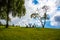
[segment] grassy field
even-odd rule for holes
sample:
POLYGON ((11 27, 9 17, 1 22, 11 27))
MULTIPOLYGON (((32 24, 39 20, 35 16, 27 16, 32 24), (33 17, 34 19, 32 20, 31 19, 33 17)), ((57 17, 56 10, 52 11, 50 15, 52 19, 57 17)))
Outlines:
POLYGON ((45 29, 41 28, 26 28, 14 27, 4 28, 3 26, 3 29, 1 25, 0 27, 0 40, 60 40, 60 29, 55 29, 43 28, 45 29))

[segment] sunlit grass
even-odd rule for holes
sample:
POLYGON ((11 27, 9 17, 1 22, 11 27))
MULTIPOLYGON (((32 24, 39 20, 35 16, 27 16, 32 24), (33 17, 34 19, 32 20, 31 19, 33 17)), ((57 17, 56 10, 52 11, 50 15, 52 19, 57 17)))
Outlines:
POLYGON ((60 40, 60 29, 53 29, 43 28, 45 29, 41 28, 28 28, 16 27, 12 27, 6 28, 3 26, 4 27, 0 26, 0 40, 60 40))

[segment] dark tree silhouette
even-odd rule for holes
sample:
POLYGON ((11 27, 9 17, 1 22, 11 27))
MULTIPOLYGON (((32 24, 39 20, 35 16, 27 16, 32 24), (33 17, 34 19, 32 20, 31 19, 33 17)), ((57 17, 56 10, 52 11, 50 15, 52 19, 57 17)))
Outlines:
POLYGON ((5 19, 6 21, 6 27, 7 29, 9 24, 8 23, 9 19, 10 20, 9 16, 9 12, 12 11, 13 16, 17 16, 16 15, 19 17, 23 16, 24 14, 25 16, 25 11, 24 0, 0 0, 0 17, 1 19, 5 19))

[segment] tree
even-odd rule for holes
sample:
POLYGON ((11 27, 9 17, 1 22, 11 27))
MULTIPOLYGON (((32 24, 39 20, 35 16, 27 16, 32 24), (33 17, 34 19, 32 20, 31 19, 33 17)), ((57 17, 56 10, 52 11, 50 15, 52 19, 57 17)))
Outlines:
MULTIPOLYGON (((30 17, 35 19, 37 18, 41 21, 39 22, 43 22, 39 19, 40 17, 38 13, 32 13, 31 15, 32 16, 30 17)), ((36 27, 36 26, 35 22, 33 26, 32 24, 32 27, 36 27)), ((41 23, 41 25, 42 25, 42 24, 41 23)))
MULTIPOLYGON (((43 28, 45 27, 46 21, 46 20, 50 18, 47 17, 47 13, 46 15, 48 8, 49 7, 45 5, 41 8, 46 12, 44 12, 44 16, 42 18, 40 14, 39 16, 39 13, 35 13, 31 14, 31 18, 35 18, 34 19, 38 18, 40 21, 43 28), (44 22, 43 23, 43 21, 44 21, 44 22)), ((37 11, 39 12, 38 8, 37 11)))
POLYGON ((0 7, 0 17, 1 19, 5 19, 6 21, 6 28, 8 28, 8 21, 10 20, 9 17, 9 12, 12 11, 12 16, 16 17, 14 16, 16 16, 20 17, 24 15, 25 15, 25 10, 26 12, 24 4, 24 0, 1 0, 0 3, 1 4, 0 7))
POLYGON ((2 26, 2 23, 0 21, 0 26, 2 26))
POLYGON ((44 21, 43 24, 42 28, 43 27, 44 29, 46 22, 47 18, 48 20, 47 14, 46 14, 49 8, 49 6, 44 5, 42 8, 45 12, 43 17, 42 17, 44 21))

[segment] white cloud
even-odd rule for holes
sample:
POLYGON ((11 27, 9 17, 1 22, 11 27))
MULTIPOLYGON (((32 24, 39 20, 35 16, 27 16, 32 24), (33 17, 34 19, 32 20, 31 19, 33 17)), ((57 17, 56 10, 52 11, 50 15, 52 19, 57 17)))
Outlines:
MULTIPOLYGON (((35 23, 35 20, 31 20, 30 16, 32 13, 35 13, 37 9, 37 7, 39 9, 39 12, 42 17, 44 12, 41 8, 45 5, 49 6, 49 11, 46 13, 49 14, 51 17, 54 16, 55 13, 54 12, 56 12, 56 2, 57 0, 48 0, 48 1, 47 0, 37 0, 40 3, 36 5, 32 3, 33 0, 25 0, 25 7, 26 7, 26 15, 20 19, 19 18, 13 18, 11 17, 12 20, 12 23, 16 24, 16 25, 25 25, 25 24, 28 24, 29 22, 35 23), (17 20, 18 19, 18 20, 17 20), (20 20, 21 20, 21 21, 20 20), (20 21, 20 22, 19 21, 20 21)), ((37 24, 41 24, 37 22, 37 24)), ((11 15, 10 15, 11 16, 11 15)))
POLYGON ((41 8, 45 5, 49 6, 49 9, 47 13, 48 14, 52 17, 55 13, 54 13, 56 10, 56 1, 58 0, 47 0, 49 1, 45 0, 38 0, 39 4, 36 5, 32 4, 32 0, 26 1, 28 0, 25 0, 26 13, 28 13, 26 15, 27 19, 29 16, 30 17, 31 14, 35 12, 36 12, 37 8, 39 9, 39 12, 42 17, 44 13, 44 12, 41 8), (28 17, 27 17, 27 16, 28 16, 28 17))
POLYGON ((56 6, 60 6, 60 0, 57 0, 56 2, 56 6))
POLYGON ((51 25, 54 26, 60 26, 60 11, 56 11, 56 13, 51 17, 50 22, 51 20, 51 25))
POLYGON ((5 20, 1 20, 0 18, 0 22, 3 24, 6 24, 6 21, 5 20))
POLYGON ((58 11, 56 10, 58 5, 59 7, 60 5, 60 0, 36 0, 40 3, 36 5, 31 2, 34 0, 25 0, 26 13, 25 16, 24 16, 20 18, 16 17, 14 19, 11 15, 13 14, 10 14, 9 16, 11 19, 11 23, 13 24, 22 26, 26 24, 28 25, 29 22, 33 24, 35 23, 39 25, 42 24, 37 20, 31 19, 30 16, 31 14, 36 12, 37 8, 39 9, 39 12, 42 17, 44 13, 43 9, 40 9, 45 5, 46 5, 50 8, 49 9, 47 13, 48 15, 49 13, 49 15, 51 19, 50 18, 51 24, 52 26, 53 24, 53 26, 58 24, 59 23, 55 21, 54 17, 60 15, 59 13, 60 13, 60 12, 56 12, 58 11))

